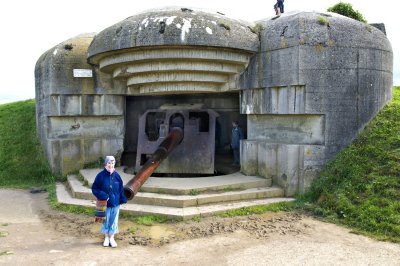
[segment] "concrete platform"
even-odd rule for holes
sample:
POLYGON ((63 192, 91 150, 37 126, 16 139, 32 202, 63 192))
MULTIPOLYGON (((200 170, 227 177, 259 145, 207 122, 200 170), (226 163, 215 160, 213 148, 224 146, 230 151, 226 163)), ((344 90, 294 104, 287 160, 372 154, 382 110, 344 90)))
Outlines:
MULTIPOLYGON (((190 219, 197 216, 204 217, 229 210, 259 205, 266 205, 279 202, 291 201, 295 199, 291 198, 283 198, 280 197, 276 198, 262 199, 252 200, 248 200, 236 202, 224 203, 193 207, 178 208, 172 207, 137 204, 133 203, 121 205, 121 212, 126 212, 135 215, 164 215, 170 218, 181 219, 190 219)), ((68 191, 65 185, 61 183, 57 183, 56 188, 57 199, 59 203, 95 208, 95 200, 89 200, 73 198, 68 191)))
MULTIPOLYGON (((206 192, 241 189, 257 188, 262 187, 268 187, 272 185, 272 180, 269 178, 254 176, 247 176, 239 172, 236 172, 231 174, 218 176, 198 177, 187 178, 181 177, 178 178, 174 177, 155 177, 151 176, 143 185, 139 191, 143 192, 160 193, 178 195, 189 195, 194 193, 192 192, 206 192)), ((80 173, 88 184, 88 187, 91 187, 97 174, 102 169, 84 169, 80 171, 80 173)), ((117 170, 123 180, 124 184, 125 184, 135 176, 125 173, 123 167, 119 167, 117 170)))
MULTIPOLYGON (((128 202, 139 204, 175 207, 179 208, 204 205, 213 203, 233 201, 266 198, 279 197, 283 197, 284 193, 282 188, 265 186, 265 184, 260 182, 263 186, 259 187, 244 189, 236 189, 232 190, 230 187, 231 182, 227 182, 228 185, 221 191, 217 192, 216 188, 211 187, 213 192, 201 193, 196 190, 191 190, 199 194, 195 195, 181 195, 162 193, 138 192, 134 199, 128 202)), ((96 200, 89 187, 82 185, 82 182, 78 180, 76 176, 70 175, 68 178, 68 185, 72 195, 75 198, 91 200, 96 200)), ((242 181, 242 186, 245 187, 250 186, 242 181)), ((218 183, 218 187, 220 187, 222 183, 218 183)), ((225 181, 229 181, 228 177, 225 181)), ((180 179, 180 181, 184 181, 184 179, 180 179)), ((159 189, 159 192, 164 190, 159 189)), ((153 182, 156 183, 157 179, 153 182)), ((209 184, 210 187, 213 184, 209 184)))

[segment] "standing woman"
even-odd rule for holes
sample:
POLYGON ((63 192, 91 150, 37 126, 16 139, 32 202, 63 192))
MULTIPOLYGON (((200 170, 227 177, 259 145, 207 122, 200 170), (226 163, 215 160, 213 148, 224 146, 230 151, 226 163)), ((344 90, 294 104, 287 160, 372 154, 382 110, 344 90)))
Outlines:
POLYGON ((119 174, 115 170, 115 158, 112 156, 106 156, 104 163, 105 163, 105 167, 102 171, 98 173, 92 186, 92 192, 98 200, 107 200, 106 216, 101 229, 101 233, 105 235, 103 246, 107 247, 110 246, 114 248, 118 246, 113 236, 118 232, 118 221, 120 205, 126 203, 127 199, 124 194, 123 189, 123 182, 119 174))

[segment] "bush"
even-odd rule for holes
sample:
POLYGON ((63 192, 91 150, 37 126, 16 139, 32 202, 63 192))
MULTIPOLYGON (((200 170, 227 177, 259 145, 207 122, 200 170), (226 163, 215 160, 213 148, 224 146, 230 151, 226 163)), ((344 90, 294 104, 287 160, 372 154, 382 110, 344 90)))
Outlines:
POLYGON ((359 11, 353 9, 352 4, 348 3, 340 2, 327 9, 328 12, 331 12, 339 14, 356 20, 366 23, 367 21, 362 14, 358 12, 359 11))

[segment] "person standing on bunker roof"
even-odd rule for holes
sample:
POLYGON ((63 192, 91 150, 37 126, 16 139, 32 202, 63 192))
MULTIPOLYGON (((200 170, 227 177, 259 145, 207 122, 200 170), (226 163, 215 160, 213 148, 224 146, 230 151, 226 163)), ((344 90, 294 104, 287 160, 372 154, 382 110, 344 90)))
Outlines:
POLYGON ((278 16, 282 13, 284 13, 284 3, 283 5, 284 0, 277 0, 277 2, 274 6, 274 9, 277 16, 278 16))
POLYGON ((118 221, 120 205, 121 204, 127 203, 127 199, 124 194, 123 182, 119 174, 115 170, 115 158, 112 156, 106 156, 104 163, 105 167, 102 171, 98 173, 92 186, 92 192, 98 200, 107 200, 107 206, 105 214, 105 219, 102 224, 101 233, 105 235, 103 246, 107 247, 110 246, 114 248, 118 246, 113 236, 118 232, 118 221))
POLYGON ((233 151, 233 166, 239 166, 240 164, 240 140, 244 138, 244 134, 242 129, 239 125, 238 121, 235 121, 231 123, 233 127, 232 130, 231 143, 231 147, 233 151))

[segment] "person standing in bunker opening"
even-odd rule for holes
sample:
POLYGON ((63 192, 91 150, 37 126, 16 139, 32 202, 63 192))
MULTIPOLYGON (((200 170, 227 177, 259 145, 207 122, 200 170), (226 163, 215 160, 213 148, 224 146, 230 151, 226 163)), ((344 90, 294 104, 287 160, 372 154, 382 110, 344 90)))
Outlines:
POLYGON ((123 182, 119 174, 115 170, 115 158, 112 156, 106 156, 104 163, 105 167, 102 171, 98 173, 92 186, 92 192, 98 200, 107 200, 107 206, 105 216, 101 229, 101 233, 105 235, 103 246, 107 247, 110 246, 114 248, 118 246, 113 236, 118 232, 118 221, 120 205, 128 202, 124 194, 123 182))
POLYGON ((281 14, 282 13, 284 13, 284 3, 283 5, 284 0, 277 0, 277 2, 274 6, 274 9, 277 16, 281 14))
POLYGON ((232 130, 231 143, 231 147, 233 151, 233 166, 239 166, 240 164, 240 140, 244 138, 243 130, 242 129, 239 125, 238 121, 235 121, 231 123, 233 127, 232 130))

